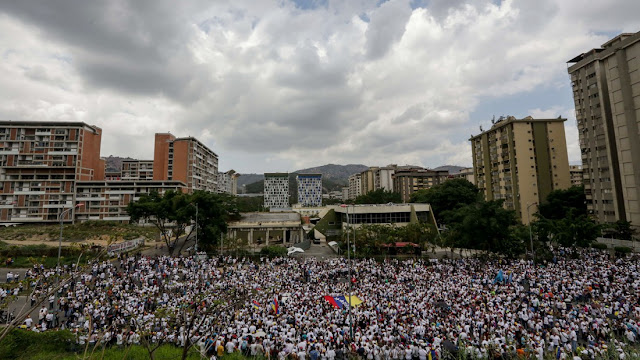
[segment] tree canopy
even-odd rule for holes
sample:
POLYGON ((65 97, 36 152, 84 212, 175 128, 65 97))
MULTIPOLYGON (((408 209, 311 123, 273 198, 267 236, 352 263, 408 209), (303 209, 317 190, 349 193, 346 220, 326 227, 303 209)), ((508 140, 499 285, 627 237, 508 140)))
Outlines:
POLYGON ((455 210, 468 205, 473 204, 479 201, 480 197, 478 188, 466 179, 459 178, 446 181, 431 188, 417 191, 411 195, 410 201, 417 203, 429 203, 435 216, 439 223, 443 223, 448 225, 455 221, 453 218, 455 210))
POLYGON ((575 216, 587 215, 586 197, 582 186, 573 186, 565 190, 555 190, 549 193, 546 198, 545 201, 540 204, 538 210, 540 215, 545 218, 553 220, 557 220, 565 218, 572 210, 575 216))
POLYGON ((366 194, 358 196, 355 200, 355 204, 375 204, 398 203, 402 203, 402 199, 399 193, 383 190, 385 189, 374 190, 366 194))
POLYGON ((512 227, 518 224, 515 212, 511 210, 504 209, 502 200, 494 201, 479 201, 459 208, 453 211, 451 218, 453 221, 451 226, 452 234, 450 238, 450 245, 454 246, 500 253, 513 252, 515 246, 521 247, 520 240, 512 236, 512 227))
POLYGON ((220 234, 227 231, 227 221, 238 217, 239 213, 235 197, 227 194, 220 194, 203 191, 195 191, 192 195, 174 191, 167 191, 163 195, 153 192, 141 196, 139 200, 129 204, 127 209, 132 222, 144 221, 155 225, 160 231, 165 242, 170 250, 173 251, 178 238, 185 235, 189 237, 196 230, 196 226, 192 226, 188 234, 185 231, 190 224, 197 224, 198 242, 202 249, 217 244, 220 234), (198 216, 196 222, 196 204, 198 216))

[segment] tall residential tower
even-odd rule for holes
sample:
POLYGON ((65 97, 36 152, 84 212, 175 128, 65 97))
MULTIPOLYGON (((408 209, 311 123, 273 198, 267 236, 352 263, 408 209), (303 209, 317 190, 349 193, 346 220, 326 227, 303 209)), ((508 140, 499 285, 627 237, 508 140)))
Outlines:
POLYGON ((537 211, 537 206, 553 190, 570 188, 570 180, 568 159, 563 118, 551 119, 534 119, 530 117, 519 119, 511 116, 506 118, 500 118, 490 129, 470 138, 472 146, 474 174, 476 185, 483 194, 486 200, 504 199, 505 208, 514 210, 525 224, 529 223, 530 215, 537 211))
POLYGON ((583 168, 583 178, 588 209, 600 222, 611 223, 620 220, 630 221, 635 227, 640 227, 640 135, 639 131, 640 111, 640 32, 629 34, 622 34, 603 44, 601 48, 593 49, 568 61, 575 105, 583 168))

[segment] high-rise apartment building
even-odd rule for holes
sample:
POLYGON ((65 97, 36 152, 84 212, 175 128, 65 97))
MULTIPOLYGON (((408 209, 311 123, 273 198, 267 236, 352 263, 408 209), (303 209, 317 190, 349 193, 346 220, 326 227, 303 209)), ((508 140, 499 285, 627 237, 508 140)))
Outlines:
POLYGON ((603 44, 601 48, 593 49, 568 61, 571 65, 568 69, 571 78, 582 159, 584 187, 589 212, 602 223, 610 223, 620 220, 630 221, 634 227, 640 227, 640 134, 639 130, 640 114, 640 32, 628 34, 622 34, 603 44))
POLYGON ((160 181, 171 180, 184 182, 187 186, 187 191, 201 190, 213 192, 218 192, 217 180, 218 174, 218 156, 213 151, 196 139, 192 137, 177 138, 173 135, 168 133, 159 133, 155 135, 155 143, 153 167, 153 180, 160 181))
POLYGON ((362 175, 363 174, 360 173, 349 176, 348 182, 349 181, 348 199, 354 199, 361 195, 362 195, 362 175))
POLYGON ((218 193, 225 193, 233 195, 237 195, 237 181, 240 174, 236 173, 235 170, 230 170, 226 172, 218 172, 218 193))
POLYGON ((582 186, 583 184, 583 170, 581 165, 570 165, 570 176, 571 186, 582 186))
POLYGON ((300 174, 296 176, 298 191, 298 205, 305 207, 317 207, 322 206, 322 174, 300 174))
POLYGON ((530 215, 537 211, 537 204, 541 203, 551 191, 558 189, 566 189, 570 187, 569 167, 564 128, 564 119, 534 119, 530 117, 519 119, 509 116, 494 123, 491 129, 470 138, 472 147, 474 174, 476 185, 487 200, 504 199, 504 207, 515 211, 524 224, 528 224, 530 215))
POLYGON ((66 209, 71 209, 64 217, 63 221, 71 221, 74 217, 75 186, 78 181, 93 180, 103 180, 105 173, 104 160, 100 158, 100 152, 102 129, 80 122, 66 122, 0 121, 0 222, 57 222, 59 214, 66 209))
POLYGON ((122 161, 121 167, 121 171, 120 180, 153 180, 153 160, 132 160, 126 159, 122 161))
POLYGON ((360 195, 364 195, 372 191, 382 190, 389 191, 393 191, 393 175, 395 171, 395 167, 391 166, 385 167, 371 167, 360 174, 360 195))
POLYGON ((406 168, 398 167, 393 175, 393 180, 394 192, 399 193, 404 203, 410 202, 411 193, 412 194, 417 191, 430 188, 445 181, 449 178, 449 172, 446 170, 432 170, 421 168, 406 168))
POLYGON ((272 210, 286 209, 290 208, 289 197, 289 173, 264 173, 264 206, 272 210))

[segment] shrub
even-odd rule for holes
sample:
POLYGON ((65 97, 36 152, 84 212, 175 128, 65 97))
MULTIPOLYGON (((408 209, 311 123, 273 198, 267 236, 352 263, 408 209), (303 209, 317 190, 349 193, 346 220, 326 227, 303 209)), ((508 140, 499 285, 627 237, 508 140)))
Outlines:
POLYGON ((273 257, 287 256, 287 250, 285 247, 279 246, 266 246, 261 249, 260 254, 260 255, 264 256, 273 257))
POLYGON ((614 247, 614 249, 617 253, 624 254, 628 254, 632 252, 633 250, 632 248, 623 246, 618 246, 614 247))
POLYGON ((57 331, 51 331, 39 333, 17 329, 13 329, 0 344, 0 357, 8 359, 23 359, 34 358, 37 353, 52 353, 63 352, 69 349, 75 337, 69 330, 57 331))
POLYGON ((596 249, 605 250, 608 248, 607 244, 601 243, 593 243, 591 246, 596 249))

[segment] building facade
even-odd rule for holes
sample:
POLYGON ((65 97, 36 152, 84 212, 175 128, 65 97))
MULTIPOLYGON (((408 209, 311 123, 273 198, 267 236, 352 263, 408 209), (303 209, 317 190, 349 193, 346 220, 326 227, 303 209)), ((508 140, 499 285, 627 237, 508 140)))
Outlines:
POLYGON ((434 215, 429 204, 408 203, 406 204, 378 204, 350 205, 342 206, 336 205, 328 206, 329 209, 333 209, 342 228, 350 225, 356 229, 364 225, 383 224, 387 224, 400 227, 405 226, 411 223, 430 223, 437 226, 434 215))
POLYGON ((296 176, 298 192, 298 205, 305 207, 317 207, 322 206, 322 174, 300 174, 296 176))
POLYGON ((126 159, 122 160, 120 180, 153 180, 153 160, 130 160, 126 159))
POLYGON ((393 183, 394 189, 393 191, 400 194, 402 201, 406 203, 410 201, 411 194, 419 190, 428 189, 445 181, 449 178, 449 172, 446 170, 431 170, 420 168, 414 168, 410 169, 402 168, 398 168, 393 175, 393 183))
POLYGON ((570 188, 570 183, 568 159, 563 118, 551 119, 534 119, 530 117, 519 119, 510 116, 498 120, 490 129, 470 138, 472 148, 475 184, 487 200, 503 199, 505 208, 514 210, 523 223, 529 224, 530 214, 537 212, 537 204, 545 200, 547 195, 553 190, 570 188))
POLYGON ((264 206, 271 210, 288 209, 290 208, 289 197, 289 173, 264 173, 264 206))
POLYGON ((461 178, 465 179, 471 183, 475 185, 474 170, 473 168, 463 168, 457 173, 452 175, 454 179, 455 178, 461 178))
POLYGON ((177 138, 173 135, 168 133, 159 133, 155 135, 155 142, 153 168, 153 180, 160 181, 170 180, 184 182, 187 186, 187 191, 192 192, 196 190, 201 190, 213 192, 218 192, 218 156, 213 151, 196 139, 192 137, 177 138))
POLYGON ((570 165, 570 176, 571 186, 583 186, 583 170, 581 165, 570 165))
POLYGON ((575 106, 581 151, 585 192, 589 212, 602 223, 612 223, 618 220, 630 221, 635 228, 640 227, 640 87, 640 32, 628 34, 622 34, 603 44, 601 48, 593 49, 568 61, 575 106))
POLYGON ((359 173, 358 174, 354 174, 350 176, 349 177, 349 182, 348 199, 352 200, 356 198, 361 195, 362 195, 362 175, 363 174, 359 173))
POLYGON ((233 195, 238 195, 237 181, 240 174, 236 173, 235 170, 230 170, 226 172, 218 172, 218 193, 225 193, 233 195))
POLYGON ((117 221, 128 222, 131 218, 127 212, 127 207, 130 202, 139 200, 140 196, 150 193, 154 191, 162 195, 168 190, 177 191, 184 191, 186 184, 176 181, 131 180, 118 180, 114 181, 79 181, 76 185, 75 205, 79 205, 75 211, 76 220, 81 221, 94 220, 117 221))
POLYGON ((78 181, 97 180, 105 179, 105 167, 104 160, 100 158, 100 152, 102 129, 80 122, 64 122, 0 121, 0 222, 57 222, 59 215, 65 210, 70 209, 65 215, 63 221, 71 221, 74 217, 74 206, 75 186, 78 181))

